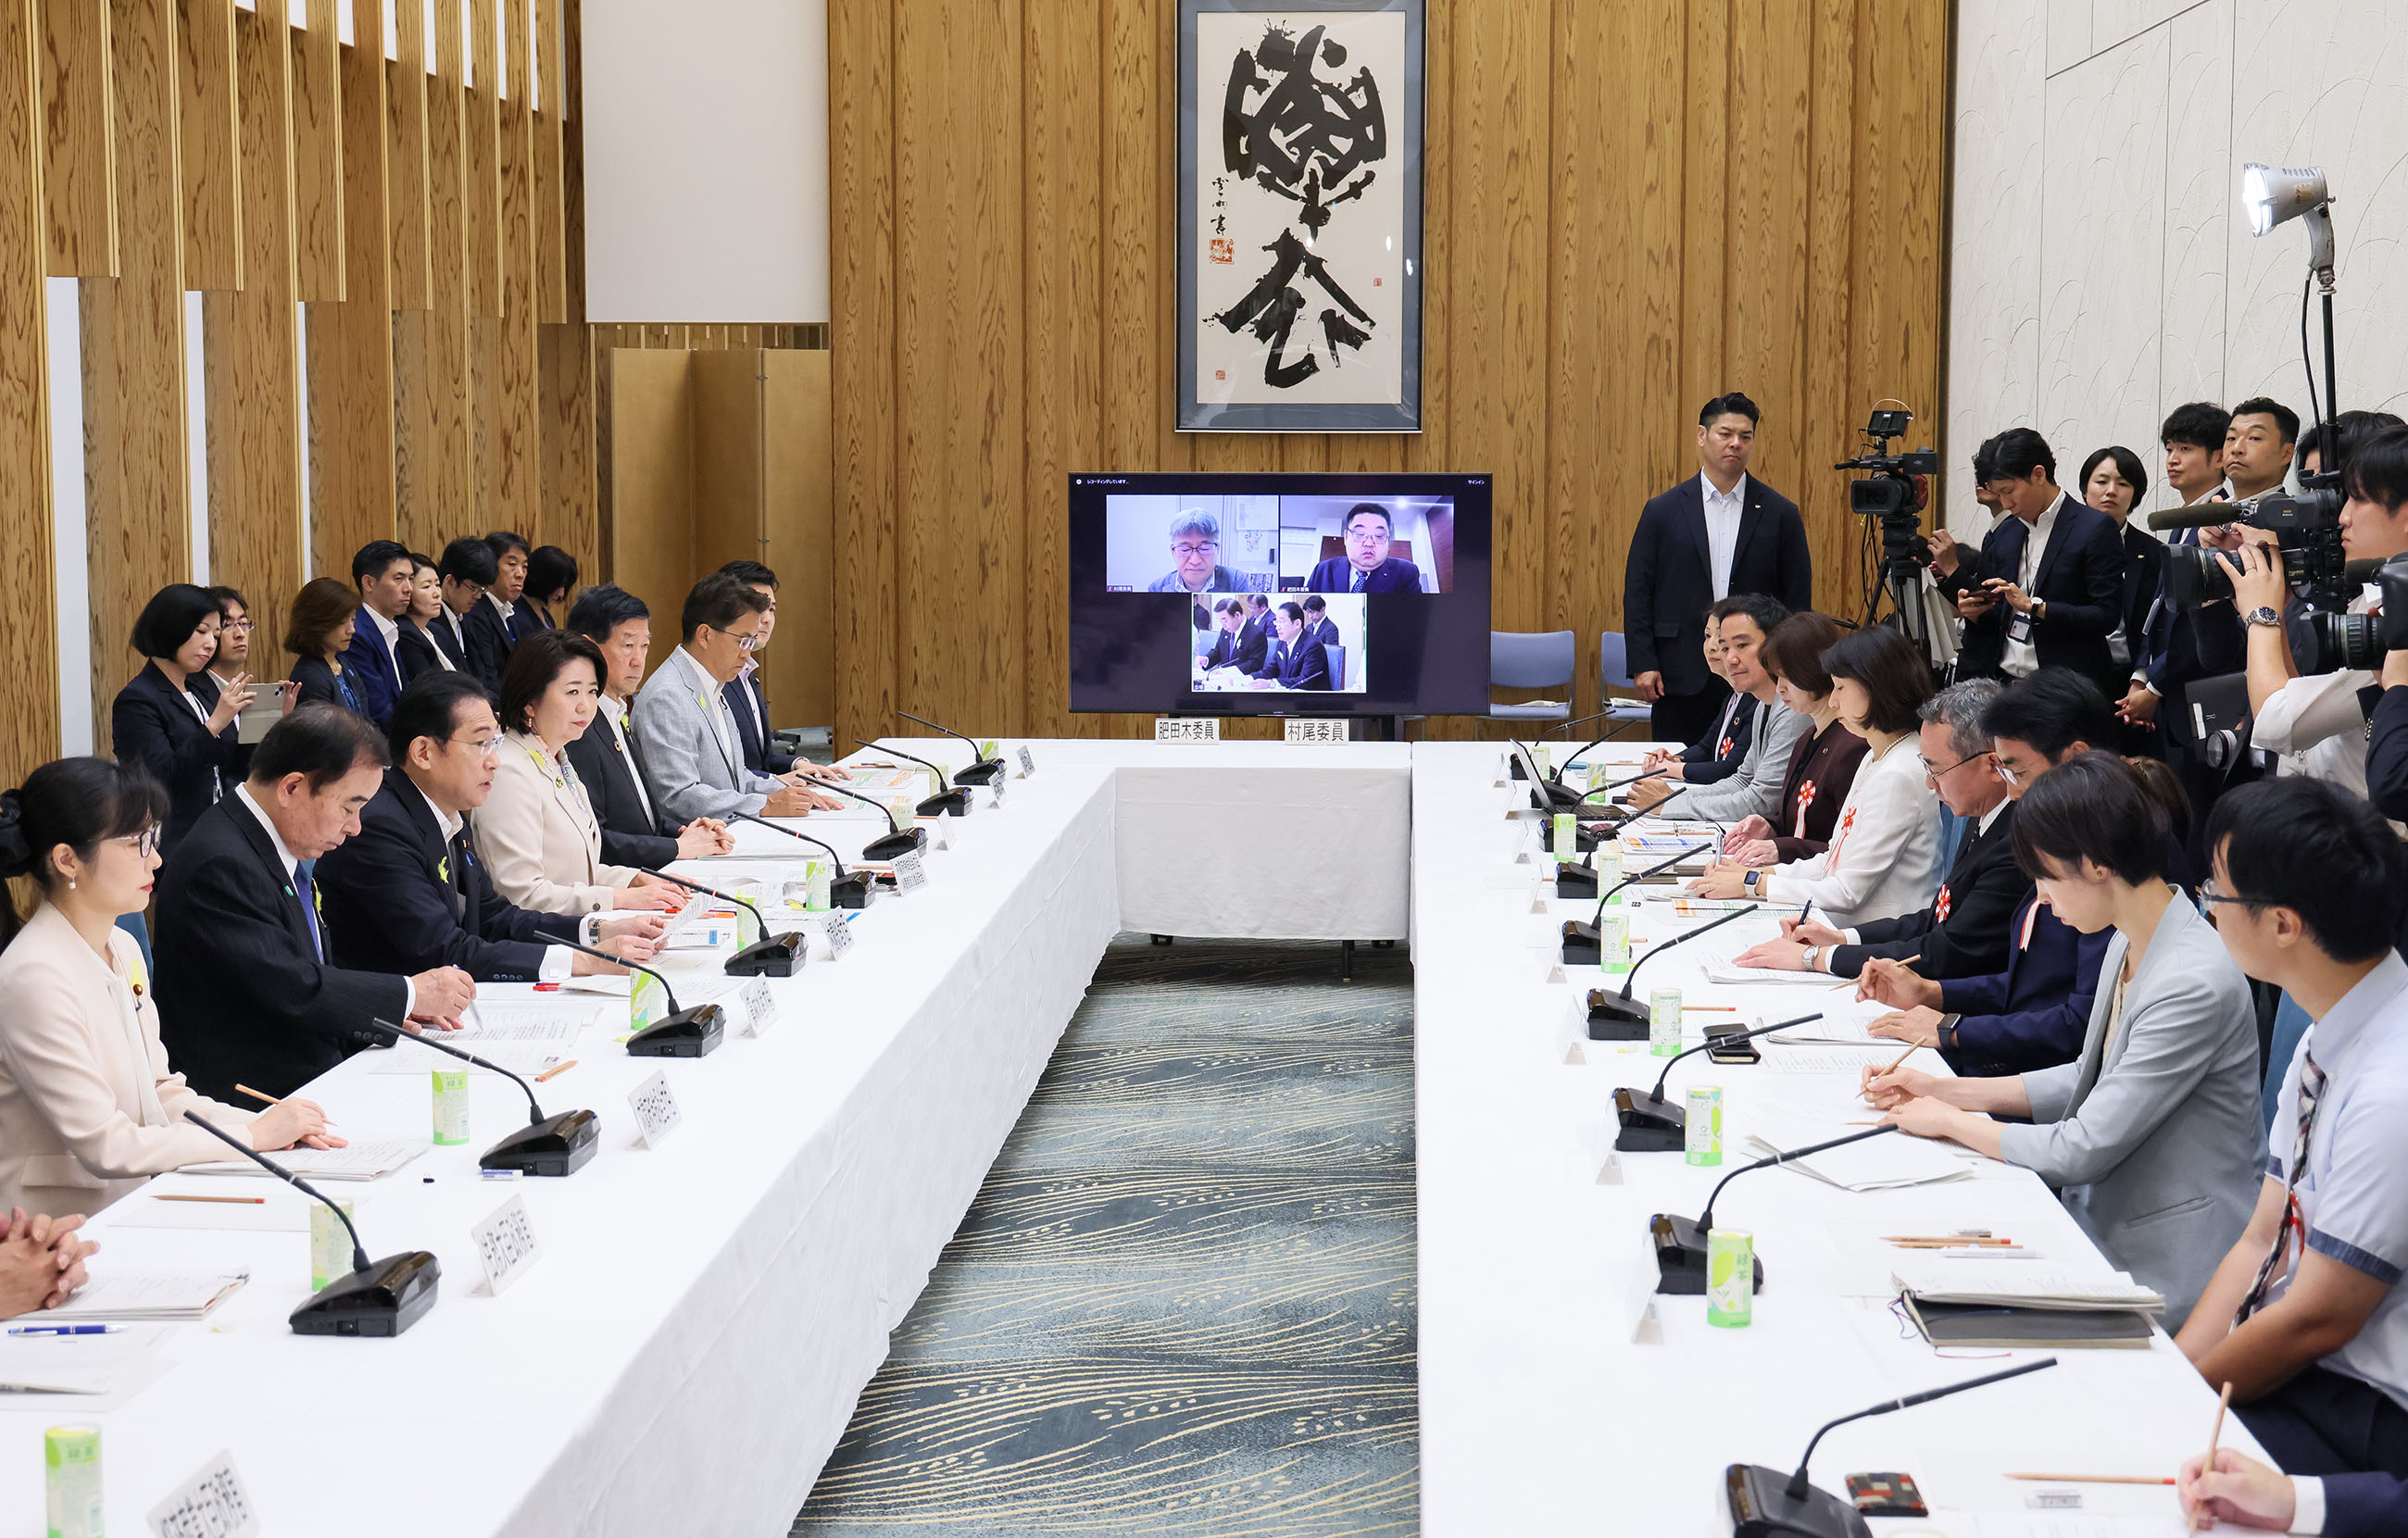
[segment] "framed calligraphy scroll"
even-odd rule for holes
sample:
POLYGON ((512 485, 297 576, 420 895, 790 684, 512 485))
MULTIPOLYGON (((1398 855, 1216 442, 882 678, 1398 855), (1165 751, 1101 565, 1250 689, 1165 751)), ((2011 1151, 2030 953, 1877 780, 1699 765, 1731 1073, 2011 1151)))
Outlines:
POLYGON ((1412 433, 1421 431, 1422 199, 1425 0, 1181 0, 1179 431, 1412 433))

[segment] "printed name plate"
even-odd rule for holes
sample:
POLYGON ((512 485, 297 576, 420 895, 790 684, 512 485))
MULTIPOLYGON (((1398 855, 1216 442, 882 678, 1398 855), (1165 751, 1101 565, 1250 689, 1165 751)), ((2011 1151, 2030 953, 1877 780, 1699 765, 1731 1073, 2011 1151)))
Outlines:
POLYGON ((656 1071, 628 1095, 628 1103, 638 1123, 640 1146, 656 1149, 667 1134, 681 1124, 681 1115, 666 1082, 665 1069, 656 1071))
POLYGON ((1199 718, 1158 718, 1155 722, 1154 739, 1158 742, 1211 743, 1221 741, 1220 719, 1216 717, 1199 718))
POLYGON ((227 1451, 221 1451, 147 1515, 149 1525, 157 1538, 255 1538, 260 1531, 260 1519, 227 1451))
POLYGON ((743 1033, 755 1037, 766 1035, 770 1027, 778 1023, 778 1011, 773 991, 767 978, 755 977, 742 989, 739 997, 745 1010, 746 1021, 743 1033))
POLYGON ((497 1296, 539 1257, 539 1249, 521 1196, 514 1195, 499 1208, 472 1226, 471 1236, 484 1268, 487 1295, 497 1296))
POLYGON ((1326 744, 1341 744, 1350 741, 1350 722, 1341 719, 1286 718, 1284 741, 1289 743, 1326 744))

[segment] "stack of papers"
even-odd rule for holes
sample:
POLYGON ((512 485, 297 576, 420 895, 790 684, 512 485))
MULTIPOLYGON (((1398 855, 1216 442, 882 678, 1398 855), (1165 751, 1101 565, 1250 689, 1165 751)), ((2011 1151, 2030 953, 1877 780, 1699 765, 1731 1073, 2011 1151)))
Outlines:
POLYGON ((100 1320, 184 1321, 200 1319, 248 1281, 248 1274, 118 1274, 95 1277, 60 1306, 28 1317, 39 1322, 80 1323, 100 1320))
POLYGON ((1885 1008, 1878 1015, 1842 1013, 1827 1009, 1823 1018, 1773 1033, 1767 1040, 1779 1043, 1879 1047, 1887 1044, 1893 1052, 1904 1050, 1904 1045, 1890 1038, 1873 1036, 1869 1029, 1871 1020, 1888 1013, 1885 1008))
POLYGON ((1950 1257, 1935 1252, 1904 1252, 1892 1260, 1892 1278, 1901 1293, 1919 1302, 2051 1310, 2121 1309, 2155 1314, 2163 1312, 2166 1301, 2157 1291, 2134 1282, 2128 1274, 2100 1265, 2072 1262, 2030 1262, 2013 1264, 1950 1257))
MULTIPOLYGON (((440 1040, 486 1059, 504 1069, 523 1075, 539 1072, 565 1054, 587 1028, 598 1023, 606 1006, 581 998, 542 1004, 479 1003, 472 1006, 461 1030, 438 1034, 440 1040)), ((379 1075, 419 1075, 437 1069, 482 1071, 418 1042, 402 1042, 372 1058, 370 1072, 379 1075)))
MULTIPOLYGON (((345 1147, 326 1149, 297 1148, 280 1151, 268 1157, 288 1171, 312 1180, 368 1181, 396 1170, 431 1147, 429 1139, 390 1139, 359 1142, 345 1147)), ((258 1164, 244 1159, 186 1165, 181 1174, 273 1177, 258 1164)))
MULTIPOLYGON (((156 1332, 143 1331, 122 1334, 63 1338, 39 1336, 0 1337, 0 1392, 107 1395, 130 1386, 151 1364, 156 1332)), ((23 1316, 21 1324, 38 1325, 49 1316, 42 1313, 23 1316)))
MULTIPOLYGON (((1852 1192, 1861 1193, 1969 1178, 1972 1169, 1968 1158, 1953 1145, 1898 1132, 1870 1138, 1786 1162, 1783 1167, 1852 1192)), ((1765 1127, 1745 1139, 1742 1149, 1749 1159, 1763 1158, 1865 1129, 1780 1125, 1765 1127)))

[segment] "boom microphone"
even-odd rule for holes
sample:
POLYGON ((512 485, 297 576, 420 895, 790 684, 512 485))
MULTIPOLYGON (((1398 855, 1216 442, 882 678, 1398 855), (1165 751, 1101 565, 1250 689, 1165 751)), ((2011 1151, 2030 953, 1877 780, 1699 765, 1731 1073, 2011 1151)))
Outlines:
POLYGON ((531 1124, 506 1136, 480 1157, 480 1168, 518 1171, 527 1176, 565 1176, 590 1161, 598 1148, 598 1118, 592 1111, 582 1109, 546 1117, 531 1086, 518 1075, 431 1034, 414 1034, 382 1019, 373 1019, 368 1029, 396 1044, 411 1040, 505 1076, 517 1083, 528 1099, 531 1124))

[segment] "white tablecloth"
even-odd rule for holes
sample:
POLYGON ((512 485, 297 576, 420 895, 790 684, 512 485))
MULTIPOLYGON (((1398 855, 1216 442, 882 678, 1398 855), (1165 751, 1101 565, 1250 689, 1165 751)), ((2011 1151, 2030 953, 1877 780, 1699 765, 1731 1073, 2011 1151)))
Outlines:
MULTIPOLYGON (((1885 1398, 1964 1379, 2042 1354, 1970 1352, 1943 1360, 1889 1312, 1885 1234, 1986 1227, 2065 1257, 2096 1252, 2040 1181, 2027 1172, 1985 1162, 1971 1181, 1857 1196, 1770 1168, 1734 1181, 1716 1210, 1717 1223, 1751 1229, 1768 1280, 1746 1330, 1709 1328, 1701 1297, 1657 1299, 1662 1345, 1631 1344, 1656 1274, 1646 1224, 1659 1210, 1697 1218, 1714 1182, 1736 1166, 1752 1121, 1847 1097, 1850 1078, 1683 1061, 1667 1092, 1703 1083, 1725 1087, 1727 1161, 1721 1169, 1691 1168, 1677 1152, 1620 1155, 1620 1184, 1599 1184, 1616 1128, 1613 1089, 1652 1085, 1663 1063, 1638 1046, 1582 1042, 1573 994, 1603 980, 1596 968, 1545 982, 1552 950, 1541 942, 1570 907, 1533 914, 1533 866, 1512 866, 1505 810, 1527 796, 1497 786, 1494 745, 1417 744, 1415 755, 1416 1018, 1423 1532, 1430 1538, 1484 1538, 1492 1533, 1725 1533, 1716 1508, 1721 1470, 1733 1460, 1792 1469, 1816 1425, 1885 1398)), ((2029 1488, 1999 1477, 2011 1470, 2168 1474, 2205 1445, 2215 1399, 2169 1341, 2150 1350, 2060 1351, 2059 1367, 1968 1396, 1834 1430, 1813 1459, 1815 1483, 1837 1492, 1847 1472, 1911 1471, 1937 1508, 2022 1512, 2029 1488)), ((1771 1021, 1812 1012, 1836 997, 1825 984, 1716 988, 1677 949, 1649 965, 1634 992, 1677 985, 1689 1004, 1735 1004, 1771 1021)), ((2084 1487, 2086 1512, 2172 1513, 2170 1488, 2084 1487)), ((1633 935, 1660 940, 1677 932, 1667 908, 1634 908, 1633 935)), ((2226 1420, 2225 1444, 2257 1451, 2236 1420, 2226 1420)))

